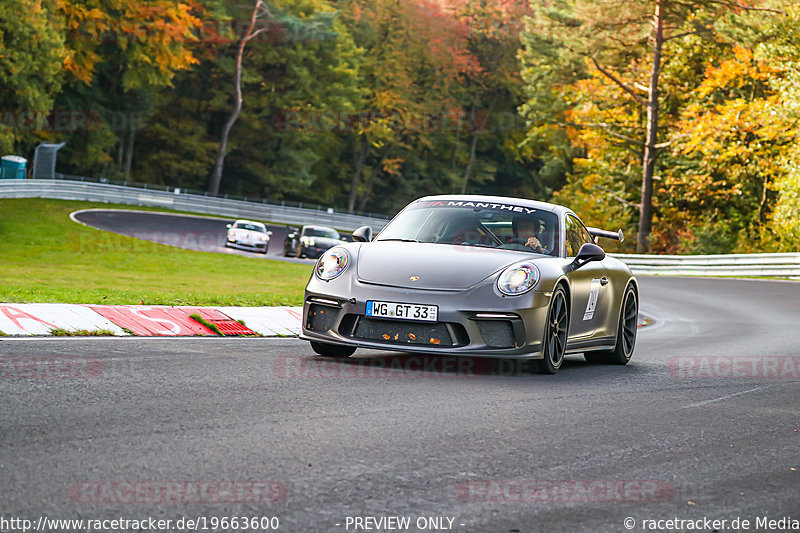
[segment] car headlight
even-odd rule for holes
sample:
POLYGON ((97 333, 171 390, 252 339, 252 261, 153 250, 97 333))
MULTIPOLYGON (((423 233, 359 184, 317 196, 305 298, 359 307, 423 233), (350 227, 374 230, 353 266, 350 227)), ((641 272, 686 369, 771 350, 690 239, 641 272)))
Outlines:
POLYGON ((325 281, 329 281, 340 275, 347 267, 350 261, 349 253, 344 248, 334 248, 325 252, 319 260, 315 268, 315 272, 318 278, 325 281))
POLYGON ((316 244, 315 243, 314 239, 306 237, 302 237, 301 240, 302 244, 308 246, 313 246, 316 244))
POLYGON ((500 292, 506 295, 513 296, 522 294, 533 288, 539 280, 539 273, 535 265, 528 263, 513 265, 505 269, 499 276, 497 280, 497 287, 500 292))
POLYGON ((261 241, 265 241, 265 243, 268 239, 268 236, 264 234, 263 233, 260 237, 261 241))

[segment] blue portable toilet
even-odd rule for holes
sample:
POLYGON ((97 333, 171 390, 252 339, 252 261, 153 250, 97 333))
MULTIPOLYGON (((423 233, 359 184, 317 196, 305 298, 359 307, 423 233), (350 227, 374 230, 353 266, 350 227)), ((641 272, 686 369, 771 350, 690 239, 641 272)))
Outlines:
POLYGON ((11 155, 1 157, 0 162, 0 178, 23 179, 25 178, 27 160, 21 156, 11 155))

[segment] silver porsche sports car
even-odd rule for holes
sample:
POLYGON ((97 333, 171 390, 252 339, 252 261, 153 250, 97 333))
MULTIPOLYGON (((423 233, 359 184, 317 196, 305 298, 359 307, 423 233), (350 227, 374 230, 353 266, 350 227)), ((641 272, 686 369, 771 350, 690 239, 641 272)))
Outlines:
POLYGON ((596 243, 599 237, 622 240, 622 233, 586 227, 573 211, 563 206, 515 198, 455 195, 419 198, 402 210, 373 240, 370 227, 361 227, 353 233, 355 242, 338 245, 322 254, 306 287, 301 338, 309 340, 314 352, 327 357, 349 357, 357 347, 438 354, 533 359, 536 371, 552 374, 560 370, 565 353, 583 353, 588 362, 626 364, 634 351, 637 329, 639 288, 635 277, 624 263, 607 255, 596 243))
POLYGON ((225 246, 247 250, 250 250, 267 254, 271 233, 263 223, 249 220, 237 220, 233 223, 227 225, 227 237, 225 242, 225 246))

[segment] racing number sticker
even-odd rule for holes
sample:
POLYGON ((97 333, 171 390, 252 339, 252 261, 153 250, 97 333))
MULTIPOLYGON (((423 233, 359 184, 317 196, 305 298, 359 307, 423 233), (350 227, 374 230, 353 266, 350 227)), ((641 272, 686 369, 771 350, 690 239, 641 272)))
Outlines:
POLYGON ((595 309, 598 301, 601 284, 600 279, 592 279, 591 283, 589 299, 587 305, 583 318, 584 321, 592 319, 594 314, 595 309))

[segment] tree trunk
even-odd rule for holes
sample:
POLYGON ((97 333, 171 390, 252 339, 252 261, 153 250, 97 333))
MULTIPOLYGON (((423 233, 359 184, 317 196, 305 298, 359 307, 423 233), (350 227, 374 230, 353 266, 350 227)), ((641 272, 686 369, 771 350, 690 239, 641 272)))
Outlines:
POLYGON ((230 132, 233 126, 237 120, 242 108, 243 101, 241 85, 243 55, 246 44, 253 35, 255 25, 259 10, 262 4, 262 0, 256 0, 252 14, 249 26, 245 35, 240 41, 238 45, 236 60, 235 75, 234 107, 223 128, 220 144, 215 166, 210 179, 209 188, 209 193, 213 195, 219 194, 221 180, 230 132))
POLYGON ((129 127, 127 139, 127 144, 125 156, 125 162, 124 175, 126 180, 130 178, 131 169, 136 130, 136 125, 133 121, 133 113, 130 113, 129 118, 129 127))
POLYGON ((123 168, 124 148, 125 144, 123 139, 121 136, 118 141, 117 151, 116 158, 116 170, 121 172, 123 168))
POLYGON ((383 172, 380 167, 388 155, 393 145, 391 142, 385 147, 376 164, 374 169, 366 183, 366 190, 362 196, 358 206, 358 211, 363 212, 365 211, 367 202, 369 202, 372 196, 373 186, 377 178, 375 174, 379 175, 383 172))
POLYGON ((495 94, 486 114, 483 118, 480 125, 476 127, 471 144, 470 155, 465 171, 462 184, 461 194, 465 194, 469 180, 474 164, 478 139, 479 134, 484 131, 490 118, 491 114, 499 99, 499 95, 495 94))
POLYGON ((475 130, 471 144, 470 152, 470 156, 465 171, 462 184, 461 190, 461 194, 465 194, 467 188, 468 182, 472 169, 474 163, 476 150, 478 139, 479 132, 475 130))
POLYGON ((659 96, 658 85, 661 66, 661 54, 664 41, 663 26, 663 8, 664 0, 658 0, 655 7, 654 21, 655 25, 653 59, 648 90, 646 139, 643 160, 643 171, 640 210, 640 216, 637 249, 639 253, 649 252, 649 241, 652 225, 652 202, 653 180, 657 155, 656 147, 659 123, 659 96))
POLYGON ((366 134, 362 134, 359 139, 361 142, 360 146, 354 149, 354 169, 351 178, 350 190, 348 200, 348 212, 353 214, 357 197, 358 187, 360 183, 361 175, 363 167, 369 152, 369 143, 366 134))

